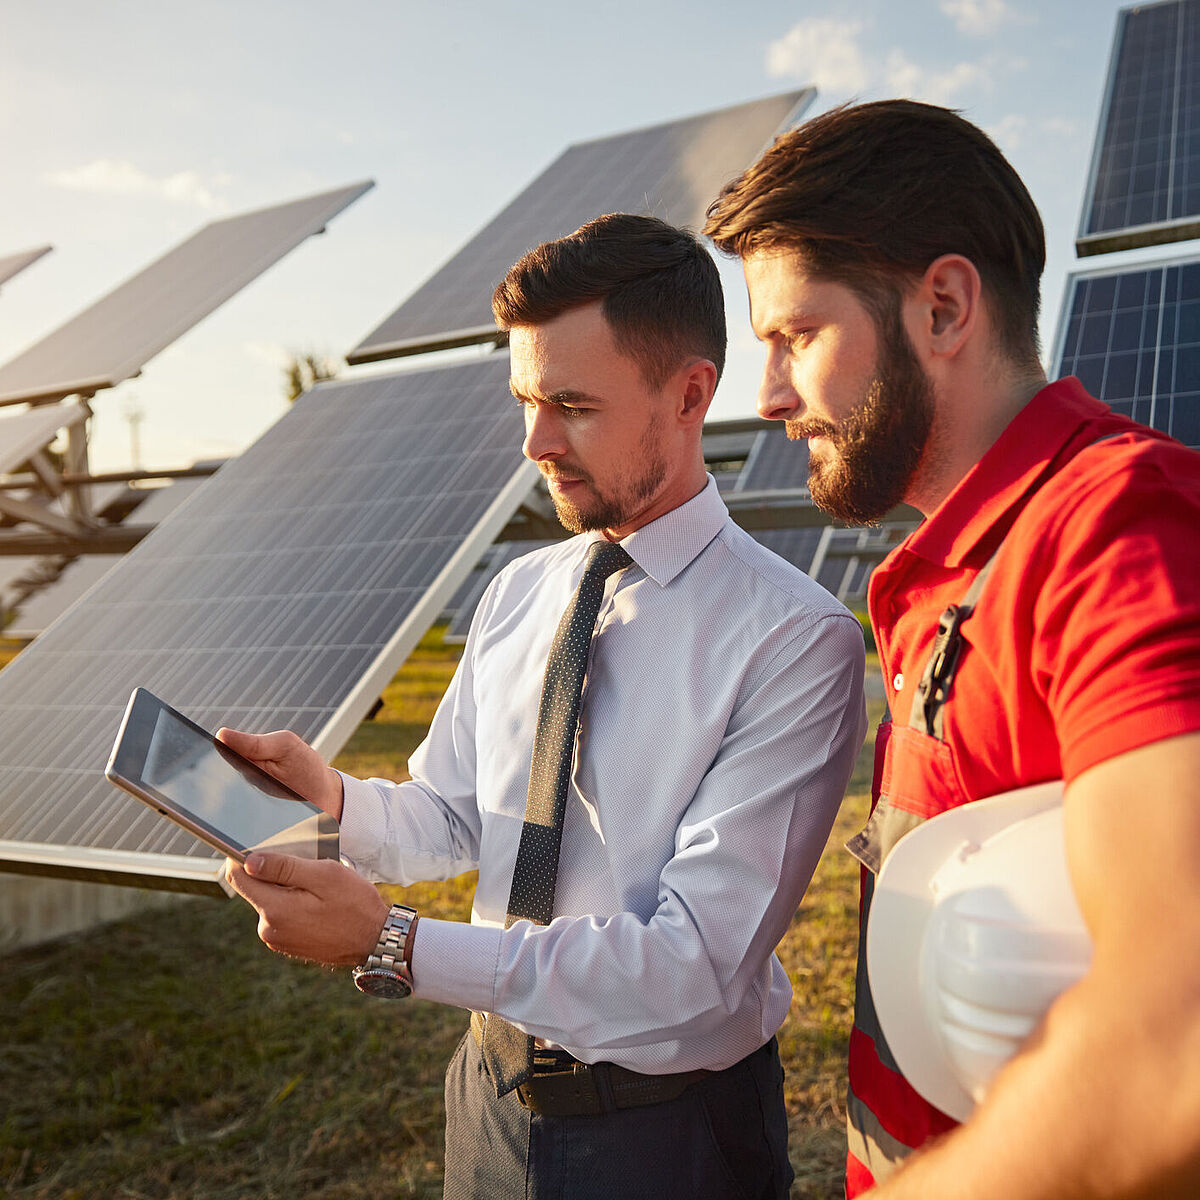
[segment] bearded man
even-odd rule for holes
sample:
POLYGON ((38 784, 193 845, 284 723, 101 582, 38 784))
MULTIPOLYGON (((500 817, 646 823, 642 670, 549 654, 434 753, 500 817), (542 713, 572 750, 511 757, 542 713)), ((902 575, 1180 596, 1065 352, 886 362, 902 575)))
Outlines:
POLYGON ((705 232, 743 262, 753 325, 768 354, 758 409, 809 442, 813 499, 847 521, 873 521, 904 500, 927 518, 873 574, 868 596, 890 713, 878 732, 873 817, 850 847, 864 865, 863 932, 868 927, 874 875, 900 838, 937 813, 1031 785, 1063 780, 1067 868, 1094 947, 1090 971, 1056 1000, 1032 1038, 992 1083, 982 1104, 962 1127, 918 1093, 901 1071, 881 1028, 861 952, 849 1065, 847 1192, 897 1200, 1064 1200, 1068 1197, 1193 1198, 1200 1194, 1200 483, 1200 457, 1161 434, 1113 413, 1070 379, 1048 384, 1038 359, 1039 281, 1045 259, 1042 223, 1026 188, 992 141, 954 112, 905 100, 838 108, 783 136, 712 204, 705 232))

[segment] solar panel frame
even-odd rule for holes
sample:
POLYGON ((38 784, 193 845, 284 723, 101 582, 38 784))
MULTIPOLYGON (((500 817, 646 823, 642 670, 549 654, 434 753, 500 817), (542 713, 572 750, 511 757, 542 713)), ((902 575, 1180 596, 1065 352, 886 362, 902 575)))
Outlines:
POLYGON ((1200 250, 1189 254, 1114 267, 1110 265, 1072 272, 1066 282, 1053 344, 1054 377, 1075 374, 1089 391, 1116 410, 1200 450, 1200 250))
POLYGON ((651 212, 677 225, 699 224, 721 184, 749 164, 780 129, 791 126, 812 102, 816 89, 806 88, 747 103, 570 145, 492 219, 349 352, 347 360, 351 365, 503 338, 491 320, 491 292, 512 263, 536 244, 570 233, 584 222, 609 211, 651 212), (728 146, 736 130, 741 138, 737 152, 728 146), (707 153, 700 153, 697 145, 708 137, 707 153), (744 156, 740 144, 752 143, 744 156), (689 180, 687 171, 700 174, 689 180))
POLYGON ((238 292, 374 186, 370 180, 210 222, 0 367, 0 406, 24 402, 43 403, 74 394, 89 396, 137 374, 146 362, 238 292))
POLYGON ((101 772, 128 695, 134 685, 148 686, 205 726, 292 727, 328 757, 339 749, 529 490, 538 472, 519 452, 523 420, 509 394, 507 353, 481 360, 320 384, 305 395, 261 440, 206 481, 78 603, 0 673, 0 869, 219 892, 219 863, 205 847, 108 785, 101 772))
POLYGON ((15 277, 52 250, 52 246, 48 244, 39 247, 7 255, 0 256, 0 287, 15 277))
POLYGON ((61 430, 83 423, 90 414, 90 410, 78 401, 24 410, 18 413, 0 415, 0 475, 13 472, 28 460, 32 455, 48 446, 61 430))
POLYGON ((1118 16, 1076 240, 1076 252, 1080 257, 1178 241, 1200 236, 1200 0, 1164 0, 1123 9, 1118 16), (1165 103, 1147 113, 1146 100, 1152 105, 1156 85, 1148 55, 1137 39, 1152 39, 1161 24, 1161 53, 1155 62, 1170 77, 1157 87, 1165 103))

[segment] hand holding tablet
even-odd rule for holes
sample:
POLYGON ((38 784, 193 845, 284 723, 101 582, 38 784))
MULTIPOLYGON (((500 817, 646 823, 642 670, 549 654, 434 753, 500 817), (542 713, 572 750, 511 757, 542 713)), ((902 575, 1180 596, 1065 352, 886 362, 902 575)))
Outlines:
POLYGON ((105 773, 111 782, 231 858, 241 862, 254 850, 272 851, 310 859, 338 859, 338 824, 334 817, 258 767, 144 688, 133 691, 105 773))

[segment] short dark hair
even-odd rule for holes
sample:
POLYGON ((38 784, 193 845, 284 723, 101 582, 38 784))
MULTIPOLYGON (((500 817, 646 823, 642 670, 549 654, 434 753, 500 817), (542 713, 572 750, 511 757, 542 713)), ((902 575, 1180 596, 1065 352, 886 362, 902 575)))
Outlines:
POLYGON ((660 386, 690 355, 712 360, 720 378, 726 352, 726 326, 722 287, 716 262, 695 236, 654 217, 617 213, 593 219, 568 236, 540 244, 515 263, 493 293, 492 308, 498 326, 505 331, 515 326, 543 324, 574 308, 601 300, 603 313, 619 344, 632 357, 651 386, 660 386))
POLYGON ((907 100, 888 100, 836 108, 779 137, 753 166, 725 187, 709 209, 705 232, 721 250, 744 258, 764 249, 795 252, 816 275, 847 284, 869 301, 883 291, 898 293, 942 254, 959 253, 975 264, 992 307, 999 343, 1015 361, 1033 365, 1038 357, 1039 280, 1046 260, 1042 221, 1025 185, 989 137, 953 110, 907 100))

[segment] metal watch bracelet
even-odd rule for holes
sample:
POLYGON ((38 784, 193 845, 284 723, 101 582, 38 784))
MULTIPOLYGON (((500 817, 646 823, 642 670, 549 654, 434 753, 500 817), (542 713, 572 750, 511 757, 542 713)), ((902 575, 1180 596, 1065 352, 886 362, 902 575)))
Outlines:
POLYGON ((367 994, 396 999, 409 995, 412 989, 411 972, 405 954, 405 946, 412 927, 417 918, 416 910, 404 905, 392 904, 377 942, 364 965, 354 968, 353 977, 356 987, 367 994))

